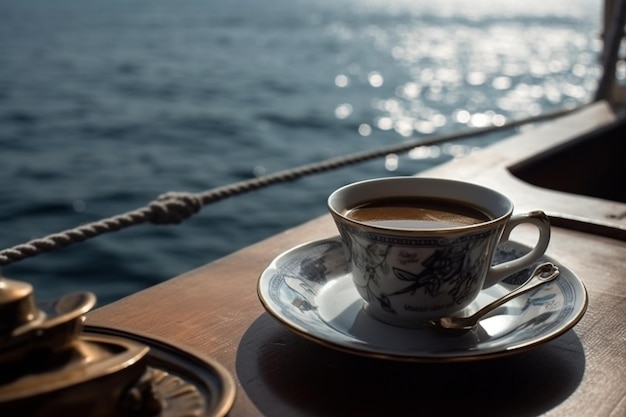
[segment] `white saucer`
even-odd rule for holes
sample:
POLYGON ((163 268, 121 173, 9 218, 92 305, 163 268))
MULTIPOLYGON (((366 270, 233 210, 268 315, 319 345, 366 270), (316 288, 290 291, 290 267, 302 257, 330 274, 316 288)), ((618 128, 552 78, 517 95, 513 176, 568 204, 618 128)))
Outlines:
MULTIPOLYGON (((561 274, 557 280, 510 301, 495 311, 471 332, 459 335, 429 328, 412 329, 393 326, 376 320, 364 311, 363 302, 355 290, 339 237, 305 243, 278 256, 261 275, 258 282, 258 295, 265 309, 278 320, 295 332, 318 343, 353 354, 397 360, 420 361, 463 361, 488 358, 516 353, 549 341, 563 334, 580 320, 587 308, 587 292, 581 280, 572 272, 546 255, 539 262, 551 261, 560 267, 561 274)), ((508 292, 528 277, 529 268, 482 292, 465 313, 469 314, 490 301, 508 292)), ((530 250, 521 244, 509 242, 500 247, 495 257, 495 264, 516 257, 530 250)))

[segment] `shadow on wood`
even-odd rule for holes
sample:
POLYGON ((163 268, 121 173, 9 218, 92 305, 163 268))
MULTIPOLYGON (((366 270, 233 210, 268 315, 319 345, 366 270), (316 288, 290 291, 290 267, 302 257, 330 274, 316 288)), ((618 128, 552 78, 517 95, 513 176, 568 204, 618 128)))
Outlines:
POLYGON ((348 415, 371 416, 391 415, 398 416, 526 416, 544 413, 564 401, 579 385, 585 370, 585 354, 577 335, 571 330, 560 338, 527 352, 501 358, 464 363, 413 363, 388 361, 356 356, 326 348, 296 335, 284 328, 267 314, 262 314, 246 331, 238 348, 235 370, 246 394, 265 416, 294 416, 294 407, 300 407, 298 415, 309 416, 344 416, 348 415))

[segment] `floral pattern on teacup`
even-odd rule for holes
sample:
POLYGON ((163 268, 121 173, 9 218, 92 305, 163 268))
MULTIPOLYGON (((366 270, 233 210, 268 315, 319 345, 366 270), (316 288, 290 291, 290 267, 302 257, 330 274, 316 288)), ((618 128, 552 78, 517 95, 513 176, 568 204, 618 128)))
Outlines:
POLYGON ((428 238, 410 238, 402 239, 375 233, 365 233, 340 223, 339 228, 346 250, 346 254, 355 274, 355 283, 364 299, 370 303, 374 303, 387 313, 398 314, 391 298, 404 295, 415 295, 418 291, 433 300, 432 305, 438 304, 448 308, 466 303, 479 289, 479 281, 488 266, 490 238, 496 232, 490 231, 449 239, 444 237, 428 238), (392 290, 384 290, 391 287, 385 285, 382 281, 390 276, 394 276, 397 282, 391 285, 400 288, 392 290), (435 299, 445 300, 441 303, 434 303, 435 299))

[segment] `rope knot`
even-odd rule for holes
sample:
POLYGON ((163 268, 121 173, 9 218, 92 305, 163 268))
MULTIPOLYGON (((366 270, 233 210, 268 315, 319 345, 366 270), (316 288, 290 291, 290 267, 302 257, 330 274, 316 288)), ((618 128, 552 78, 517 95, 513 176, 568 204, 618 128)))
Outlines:
POLYGON ((203 204, 201 198, 192 193, 178 192, 169 192, 159 196, 157 199, 149 204, 149 208, 151 215, 150 222, 156 224, 177 224, 198 212, 202 208, 203 204))

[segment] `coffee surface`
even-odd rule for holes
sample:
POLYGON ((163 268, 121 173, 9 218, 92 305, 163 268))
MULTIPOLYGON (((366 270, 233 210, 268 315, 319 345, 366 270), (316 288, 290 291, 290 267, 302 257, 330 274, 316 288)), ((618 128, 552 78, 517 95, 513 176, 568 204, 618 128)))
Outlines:
POLYGON ((359 222, 375 226, 408 229, 438 229, 471 225, 485 222, 490 220, 489 216, 478 209, 456 201, 439 199, 387 199, 367 203, 350 209, 345 212, 346 217, 359 222))

